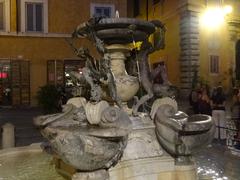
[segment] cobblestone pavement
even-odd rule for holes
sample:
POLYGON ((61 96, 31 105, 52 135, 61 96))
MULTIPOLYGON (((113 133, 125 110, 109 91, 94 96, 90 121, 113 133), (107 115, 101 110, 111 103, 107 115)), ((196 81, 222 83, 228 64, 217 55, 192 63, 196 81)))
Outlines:
POLYGON ((231 151, 227 146, 223 146, 223 145, 217 142, 213 142, 211 145, 202 150, 198 153, 195 155, 196 163, 198 170, 198 172, 199 180, 211 180, 209 179, 218 180, 226 180, 224 179, 233 180, 239 180, 240 174, 240 151, 236 151, 232 152, 231 151))

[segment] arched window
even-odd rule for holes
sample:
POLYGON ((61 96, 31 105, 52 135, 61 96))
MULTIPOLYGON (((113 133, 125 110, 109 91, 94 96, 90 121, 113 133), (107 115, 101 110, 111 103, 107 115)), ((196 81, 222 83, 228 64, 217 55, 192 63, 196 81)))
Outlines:
POLYGON ((239 80, 240 80, 240 40, 238 40, 236 44, 236 64, 235 62, 236 66, 236 70, 235 68, 236 75, 236 79, 239 80))

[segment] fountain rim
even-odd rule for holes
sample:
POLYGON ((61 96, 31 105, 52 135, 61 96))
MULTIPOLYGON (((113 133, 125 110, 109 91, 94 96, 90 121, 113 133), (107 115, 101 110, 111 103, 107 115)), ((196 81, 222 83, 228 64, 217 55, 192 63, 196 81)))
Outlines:
POLYGON ((136 30, 139 30, 148 34, 151 34, 155 32, 155 25, 152 23, 148 21, 139 19, 131 18, 104 18, 99 21, 99 22, 94 28, 96 31, 110 29, 121 28, 125 29, 126 27, 128 30, 130 25, 134 25, 136 26, 136 30))
POLYGON ((12 156, 17 155, 24 153, 39 153, 43 152, 43 151, 40 146, 41 143, 34 143, 32 144, 27 146, 17 147, 2 149, 0 151, 0 157, 9 156, 14 155, 12 156))

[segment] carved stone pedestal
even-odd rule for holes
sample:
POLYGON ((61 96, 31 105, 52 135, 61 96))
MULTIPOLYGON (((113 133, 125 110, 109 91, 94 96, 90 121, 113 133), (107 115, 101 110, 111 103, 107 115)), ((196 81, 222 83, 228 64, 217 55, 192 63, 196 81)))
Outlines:
POLYGON ((133 131, 129 135, 128 140, 128 144, 125 150, 122 158, 120 162, 114 167, 109 169, 110 180, 163 180, 192 180, 197 179, 196 174, 196 168, 194 163, 188 165, 180 166, 175 165, 175 160, 162 149, 157 140, 155 133, 155 127, 152 121, 146 117, 141 118, 132 118, 133 127, 133 131))

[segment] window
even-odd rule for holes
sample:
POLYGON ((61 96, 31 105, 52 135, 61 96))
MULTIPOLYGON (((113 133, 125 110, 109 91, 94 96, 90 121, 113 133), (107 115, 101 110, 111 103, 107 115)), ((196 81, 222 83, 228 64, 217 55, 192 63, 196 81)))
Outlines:
POLYGON ((0 105, 29 105, 30 103, 30 65, 29 61, 25 60, 7 59, 0 59, 0 105))
POLYGON ((10 7, 9 0, 0 0, 0 31, 9 31, 10 29, 10 9, 9 11, 10 7))
POLYGON ((72 85, 70 84, 72 84, 69 76, 70 72, 75 72, 82 73, 82 69, 85 65, 85 62, 80 60, 73 60, 70 59, 66 60, 48 60, 47 63, 47 78, 48 84, 59 85, 63 85, 65 81, 65 86, 67 87, 72 85))
POLYGON ((95 7, 95 11, 94 9, 95 13, 94 16, 99 17, 111 17, 111 7, 95 7))
POLYGON ((4 30, 4 2, 0 2, 0 30, 4 30))
POLYGON ((63 85, 64 81, 64 74, 63 76, 64 72, 63 73, 64 69, 64 61, 62 60, 51 60, 47 61, 47 78, 48 84, 57 85, 63 85))
POLYGON ((114 5, 110 4, 100 4, 92 3, 91 6, 91 17, 113 17, 114 13, 115 13, 115 9, 114 5))
POLYGON ((48 0, 23 0, 19 1, 21 2, 21 15, 20 13, 21 19, 21 32, 34 32, 47 33, 48 31, 48 0))
POLYGON ((210 55, 210 73, 214 74, 218 74, 219 72, 219 56, 215 55, 210 55))
POLYGON ((48 84, 55 85, 59 85, 63 87, 66 94, 68 96, 74 95, 75 96, 82 96, 86 97, 87 90, 85 87, 86 84, 83 74, 82 70, 85 65, 85 61, 68 59, 69 60, 48 60, 47 63, 47 80, 48 84), (72 73, 79 74, 79 81, 75 81, 72 77, 72 73))
POLYGON ((43 30, 43 4, 41 3, 26 3, 26 30, 29 31, 42 32, 43 30))

